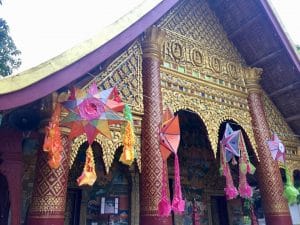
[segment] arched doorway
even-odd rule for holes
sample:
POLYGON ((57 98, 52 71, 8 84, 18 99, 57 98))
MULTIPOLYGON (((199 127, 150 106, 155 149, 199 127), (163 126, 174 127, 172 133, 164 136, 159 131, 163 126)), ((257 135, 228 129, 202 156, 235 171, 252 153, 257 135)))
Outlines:
MULTIPOLYGON (((184 215, 173 215, 173 224, 178 225, 193 225, 193 217, 199 217, 201 225, 229 225, 226 210, 226 203, 224 193, 223 189, 225 184, 223 177, 219 176, 219 166, 217 161, 215 158, 209 141, 206 127, 199 115, 189 110, 181 110, 176 113, 179 117, 181 136, 180 144, 178 149, 178 153, 180 165, 181 181, 183 196, 185 198, 186 204, 184 215)), ((172 192, 174 184, 174 158, 172 155, 168 160, 170 195, 172 199, 172 192)))
MULTIPOLYGON (((231 200, 227 200, 227 208, 229 220, 229 224, 251 224, 251 216, 253 220, 254 219, 262 218, 264 217, 262 209, 261 198, 260 196, 256 173, 252 174, 247 173, 246 177, 248 184, 252 187, 253 193, 251 200, 245 200, 239 196, 236 198, 231 200)), ((253 149, 248 136, 243 127, 233 120, 224 120, 220 125, 219 130, 219 134, 218 142, 220 142, 224 135, 227 123, 234 130, 232 131, 241 130, 244 139, 247 152, 250 162, 256 167, 258 161, 255 153, 253 149)), ((239 161, 236 157, 234 162, 232 159, 229 163, 234 185, 238 190, 239 184, 239 178, 240 174, 239 167, 239 161)), ((220 146, 218 146, 217 157, 218 162, 220 163, 220 146)))
POLYGON ((65 221, 65 225, 75 225, 84 224, 88 225, 113 224, 120 224, 125 225, 130 224, 130 201, 131 181, 128 167, 118 162, 123 147, 118 148, 115 154, 115 158, 108 174, 105 171, 101 146, 95 142, 92 145, 96 168, 97 179, 93 186, 83 186, 79 187, 76 182, 76 180, 80 175, 83 169, 85 161, 85 152, 89 144, 85 143, 80 147, 73 165, 70 171, 69 178, 68 190, 65 221))
POLYGON ((8 225, 9 214, 10 206, 9 194, 8 183, 6 177, 2 174, 0 172, 0 225, 8 225))

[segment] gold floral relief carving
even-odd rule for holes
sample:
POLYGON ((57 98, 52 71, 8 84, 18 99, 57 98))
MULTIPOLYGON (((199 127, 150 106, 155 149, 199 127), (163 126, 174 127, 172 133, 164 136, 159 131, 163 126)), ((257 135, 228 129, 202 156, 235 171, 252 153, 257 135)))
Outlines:
POLYGON ((122 101, 130 105, 133 112, 134 113, 139 115, 143 113, 143 107, 142 74, 142 51, 140 41, 136 41, 130 46, 110 63, 102 69, 99 74, 91 74, 94 78, 89 81, 82 89, 87 89, 91 84, 95 82, 100 90, 104 90, 115 86, 118 88, 122 101))
POLYGON ((215 102, 208 99, 202 99, 195 95, 188 94, 170 89, 162 88, 163 101, 164 107, 168 106, 175 112, 181 110, 189 110, 194 112, 199 115, 206 127, 208 135, 209 142, 210 141, 215 157, 217 153, 218 141, 218 134, 221 123, 227 120, 233 120, 241 126, 245 130, 258 159, 258 156, 256 150, 256 145, 252 128, 251 123, 250 115, 248 110, 240 109, 215 102))
POLYGON ((291 129, 285 121, 283 117, 276 107, 271 101, 266 94, 267 93, 263 93, 262 97, 265 109, 265 111, 268 123, 271 130, 273 132, 277 133, 277 134, 284 144, 287 150, 287 155, 292 155, 291 157, 299 158, 297 149, 300 145, 300 140, 295 135, 291 129))

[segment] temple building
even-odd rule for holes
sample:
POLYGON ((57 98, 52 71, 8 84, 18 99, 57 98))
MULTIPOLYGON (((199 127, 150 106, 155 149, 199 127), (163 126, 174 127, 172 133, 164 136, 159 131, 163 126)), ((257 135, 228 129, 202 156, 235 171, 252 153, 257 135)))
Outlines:
MULTIPOLYGON (((284 185, 291 181, 296 188, 300 188, 300 67, 299 59, 267 0, 147 0, 94 37, 35 67, 18 74, 0 79, 0 225, 105 225, 230 225, 251 224, 284 225, 299 224, 299 208, 296 201, 293 207, 284 195, 284 185), (131 107, 135 139, 134 151, 135 161, 130 166, 122 164, 119 159, 123 151, 122 126, 113 122, 103 124, 109 129, 96 134, 92 140, 84 133, 75 134, 69 123, 63 123, 68 117, 65 109, 59 114, 62 150, 57 168, 49 167, 47 153, 43 149, 46 128, 53 117, 58 102, 65 106, 62 99, 72 102, 70 113, 75 113, 73 104, 81 96, 72 94, 74 89, 94 96, 95 90, 104 91, 115 87, 123 103, 131 107), (257 168, 254 174, 245 174, 246 183, 252 187, 251 198, 235 197, 229 200, 224 191, 228 181, 219 173, 223 153, 222 142, 228 123, 234 132, 239 130, 244 140, 245 160, 257 168), (180 165, 180 180, 176 179, 177 156, 173 154, 163 163, 160 147, 160 131, 163 121, 163 112, 168 108, 179 117, 180 141, 177 153, 180 165), (158 207, 165 187, 167 199, 174 200, 179 180, 185 205, 182 213, 176 213, 173 203, 172 212, 164 216, 159 213, 158 207), (86 167, 87 154, 92 154, 97 178, 93 185, 78 185, 78 178, 86 167), (285 163, 274 161, 268 143, 276 133, 285 148, 285 163), (289 172, 290 177, 286 176, 284 170, 289 172)), ((239 177, 241 162, 238 157, 233 156, 226 168, 231 171, 233 185, 237 187, 241 181, 239 177)), ((74 114, 72 120, 75 124, 80 118, 74 114)), ((87 122, 85 131, 90 132, 87 122)), ((96 129, 105 129, 98 124, 96 129)))

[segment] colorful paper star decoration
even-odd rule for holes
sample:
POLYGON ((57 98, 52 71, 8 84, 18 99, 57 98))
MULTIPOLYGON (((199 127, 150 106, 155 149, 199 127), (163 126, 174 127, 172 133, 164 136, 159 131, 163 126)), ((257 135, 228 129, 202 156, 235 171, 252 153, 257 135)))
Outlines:
POLYGON ((278 137, 277 134, 274 133, 272 136, 272 139, 268 141, 268 145, 271 152, 272 158, 277 161, 279 161, 283 163, 285 162, 285 147, 281 141, 278 137))
POLYGON ((248 198, 252 197, 253 192, 251 187, 248 183, 246 177, 247 173, 253 174, 255 172, 255 168, 250 162, 242 132, 241 130, 234 131, 227 122, 223 137, 220 143, 220 160, 221 166, 220 168, 221 174, 225 176, 226 180, 226 186, 224 189, 228 200, 237 197, 239 193, 242 198, 248 198), (239 189, 237 190, 233 182, 228 162, 232 160, 235 164, 237 163, 235 160, 235 156, 239 157, 239 189))

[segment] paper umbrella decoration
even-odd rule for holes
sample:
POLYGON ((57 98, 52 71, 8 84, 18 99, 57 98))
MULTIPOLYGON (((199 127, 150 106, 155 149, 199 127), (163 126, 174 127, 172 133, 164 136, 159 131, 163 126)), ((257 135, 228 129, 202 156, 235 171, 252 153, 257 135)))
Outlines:
POLYGON ((172 209, 176 213, 180 213, 184 212, 185 202, 182 197, 181 187, 180 180, 180 173, 179 162, 177 152, 180 140, 180 132, 179 121, 178 116, 174 116, 169 108, 163 113, 163 121, 162 126, 160 130, 160 148, 163 161, 162 188, 162 192, 161 199, 158 205, 158 211, 160 216, 169 216, 172 209), (170 202, 167 195, 167 160, 171 153, 175 154, 174 155, 174 170, 175 179, 174 194, 172 204, 170 202))
MULTIPOLYGON (((110 125, 116 124, 120 124, 124 127, 123 132, 123 152, 119 161, 129 165, 134 161, 135 155, 134 153, 135 137, 133 129, 133 122, 131 112, 129 106, 123 103, 115 87, 100 92, 94 82, 87 91, 73 88, 69 97, 67 100, 61 103, 68 112, 67 116, 62 119, 61 123, 69 125, 70 129, 69 138, 71 140, 83 134, 86 135, 89 146, 86 152, 86 159, 84 168, 82 174, 77 180, 78 185, 93 185, 96 179, 95 165, 94 161, 93 152, 91 146, 97 135, 100 134, 110 139, 111 138, 110 125), (122 115, 123 109, 124 111, 124 115, 122 115)), ((51 120, 46 137, 44 147, 45 151, 54 152, 49 150, 49 143, 53 143, 52 131, 59 126, 59 120, 60 112, 55 112, 51 120)), ((53 164, 53 168, 59 166, 59 163, 53 164)), ((60 136, 58 133, 55 140, 60 136)), ((59 160, 58 155, 55 159, 59 160)), ((59 150, 55 150, 55 152, 59 152, 59 150)), ((55 149, 52 146, 51 149, 55 149)))

